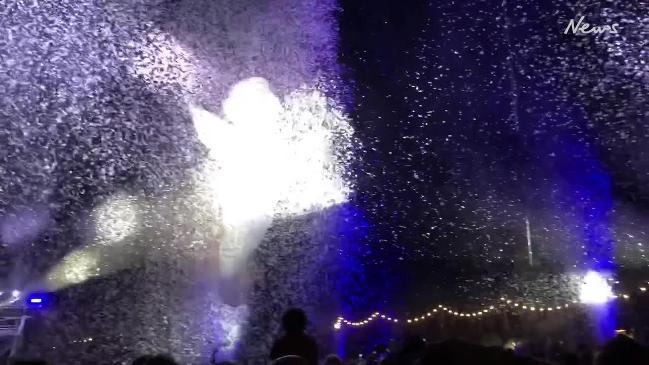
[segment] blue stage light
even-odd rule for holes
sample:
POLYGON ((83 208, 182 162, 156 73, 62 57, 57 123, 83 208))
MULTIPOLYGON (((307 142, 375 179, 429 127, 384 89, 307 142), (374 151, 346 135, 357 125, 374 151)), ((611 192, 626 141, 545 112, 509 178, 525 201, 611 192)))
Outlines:
POLYGON ((26 298, 26 304, 27 308, 34 309, 40 309, 44 308, 49 307, 53 304, 54 300, 54 294, 50 293, 44 293, 30 293, 26 298))

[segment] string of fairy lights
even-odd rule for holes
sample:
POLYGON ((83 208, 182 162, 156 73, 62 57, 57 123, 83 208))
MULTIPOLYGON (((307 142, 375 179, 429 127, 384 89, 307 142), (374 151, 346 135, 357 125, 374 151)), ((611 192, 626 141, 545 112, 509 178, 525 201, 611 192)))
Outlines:
MULTIPOLYGON (((475 311, 462 311, 452 307, 441 304, 429 307, 432 308, 424 313, 404 319, 400 319, 378 311, 373 313, 364 319, 356 321, 350 321, 342 316, 338 316, 333 326, 335 330, 340 330, 343 326, 356 327, 362 327, 380 320, 397 324, 416 325, 440 315, 445 315, 465 319, 481 320, 491 313, 507 311, 546 313, 560 312, 560 311, 583 304, 578 301, 574 300, 560 304, 548 305, 539 304, 538 300, 529 301, 521 300, 513 300, 505 297, 501 297, 499 302, 491 305, 484 306, 475 311)), ((609 300, 629 300, 631 295, 624 293, 618 293, 609 295, 609 300)), ((647 293, 647 287, 643 286, 638 286, 638 293, 647 293)))

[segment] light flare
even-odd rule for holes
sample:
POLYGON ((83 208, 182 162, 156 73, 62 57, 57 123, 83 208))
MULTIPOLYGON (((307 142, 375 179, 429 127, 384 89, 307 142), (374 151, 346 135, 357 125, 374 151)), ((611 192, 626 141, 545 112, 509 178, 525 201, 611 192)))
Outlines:
POLYGON ((234 86, 223 106, 224 118, 194 106, 190 108, 198 138, 210 151, 210 155, 217 167, 209 171, 218 206, 226 224, 237 224, 256 219, 261 216, 287 216, 306 213, 344 202, 350 190, 340 173, 345 168, 337 155, 336 133, 351 137, 352 129, 340 112, 331 109, 326 97, 317 91, 299 90, 287 96, 282 104, 272 92, 267 82, 260 78, 252 78, 243 81, 234 86))
POLYGON ((611 300, 614 296, 611 287, 603 275, 594 271, 589 271, 584 277, 580 289, 579 299, 582 303, 587 304, 599 305, 604 304, 611 300))
POLYGON ((100 274, 100 259, 98 250, 88 248, 74 251, 66 256, 52 269, 47 277, 46 287, 50 290, 58 290, 71 285, 79 284, 87 280, 100 274))
POLYGON ((220 244, 221 270, 226 273, 234 272, 243 258, 257 245, 275 217, 288 217, 320 210, 346 201, 350 188, 342 175, 347 166, 353 131, 344 115, 332 107, 331 101, 318 91, 303 89, 291 93, 281 101, 273 93, 266 79, 255 77, 238 82, 231 90, 223 104, 223 117, 193 105, 189 106, 198 138, 209 150, 210 160, 204 172, 208 178, 213 197, 214 210, 221 216, 225 234, 220 244))
POLYGON ((138 224, 137 208, 134 198, 121 194, 112 197, 97 209, 95 213, 95 222, 98 239, 102 244, 115 244, 123 242, 129 236, 136 231, 138 224))

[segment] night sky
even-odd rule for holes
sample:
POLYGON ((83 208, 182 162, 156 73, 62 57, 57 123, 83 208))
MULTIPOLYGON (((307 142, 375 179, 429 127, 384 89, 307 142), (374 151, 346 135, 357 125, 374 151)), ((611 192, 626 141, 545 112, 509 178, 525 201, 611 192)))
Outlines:
MULTIPOLYGON (((647 238, 644 226, 647 205, 646 172, 647 108, 649 71, 646 50, 641 49, 647 37, 646 6, 636 2, 610 2, 588 7, 556 2, 405 1, 343 2, 340 14, 340 59, 354 83, 349 110, 363 148, 357 168, 357 192, 353 200, 369 226, 362 260, 368 271, 367 283, 379 282, 408 308, 423 306, 429 300, 454 298, 472 291, 477 301, 492 289, 520 295, 520 287, 513 288, 510 281, 521 277, 533 279, 540 275, 619 267, 642 269, 648 265, 643 248, 647 238), (594 24, 623 23, 621 35, 583 36, 564 33, 568 20, 583 14, 594 24), (528 265, 525 217, 531 222, 534 267, 528 265)), ((558 288, 552 276, 547 285, 550 292, 558 288)))

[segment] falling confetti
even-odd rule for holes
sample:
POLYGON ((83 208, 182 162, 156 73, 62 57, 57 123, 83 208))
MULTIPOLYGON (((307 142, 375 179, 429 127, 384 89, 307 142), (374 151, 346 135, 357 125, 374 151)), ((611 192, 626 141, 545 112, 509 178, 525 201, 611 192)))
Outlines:
MULTIPOLYGON (((123 364, 144 353, 170 352, 188 364, 204 362, 217 350, 224 358, 264 356, 278 329, 277 315, 289 305, 306 307, 317 328, 329 329, 339 311, 351 318, 367 318, 376 310, 414 316, 432 302, 477 308, 503 297, 569 302, 579 298, 579 280, 586 271, 603 271, 614 280, 616 272, 647 269, 646 203, 648 196, 647 120, 649 10, 644 2, 516 2, 444 1, 376 2, 212 0, 8 1, 0 9, 0 112, 0 255, 3 286, 17 285, 21 290, 57 290, 61 300, 55 316, 40 318, 39 331, 23 351, 50 359, 53 363, 92 362, 107 358, 123 364), (570 22, 583 16, 591 25, 619 25, 619 33, 579 34, 564 31, 570 22)), ((325 349, 329 332, 319 332, 325 349)))

